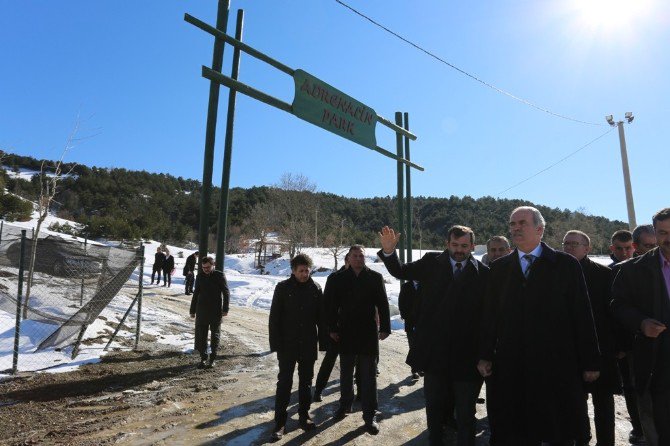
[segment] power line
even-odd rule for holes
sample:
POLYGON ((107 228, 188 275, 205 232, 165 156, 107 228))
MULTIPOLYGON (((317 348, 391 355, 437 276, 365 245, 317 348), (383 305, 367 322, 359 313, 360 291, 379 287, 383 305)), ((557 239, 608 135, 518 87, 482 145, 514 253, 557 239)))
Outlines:
POLYGON ((554 112, 515 95, 483 80, 476 76, 450 63, 439 56, 415 43, 393 31, 370 17, 364 14, 340 0, 335 0, 337 3, 346 8, 380 28, 422 52, 453 69, 483 85, 526 105, 553 116, 563 119, 587 125, 600 126, 604 124, 586 121, 574 118, 554 112))
POLYGON ((584 145, 578 149, 552 164, 529 177, 517 183, 498 193, 497 195, 500 195, 530 180, 552 168, 566 160, 589 146, 605 136, 615 129, 611 128, 610 129, 596 138, 584 145))

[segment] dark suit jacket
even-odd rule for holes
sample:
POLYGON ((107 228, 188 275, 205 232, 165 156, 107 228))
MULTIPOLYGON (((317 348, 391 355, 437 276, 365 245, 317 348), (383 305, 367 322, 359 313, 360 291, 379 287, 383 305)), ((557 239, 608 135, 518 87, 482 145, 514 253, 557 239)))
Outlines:
POLYGON ((194 291, 190 308, 190 314, 196 314, 196 323, 203 323, 220 321, 223 313, 229 312, 229 299, 230 293, 224 273, 215 269, 209 274, 201 273, 196 278, 194 291))
POLYGON ((557 442, 580 438, 582 420, 587 416, 583 402, 583 372, 600 370, 599 352, 596 333, 586 285, 581 267, 575 258, 568 254, 556 251, 542 242, 542 255, 533 262, 528 279, 524 277, 516 250, 492 263, 487 294, 487 308, 483 326, 482 358, 493 361, 492 377, 487 381, 489 409, 499 428, 495 435, 501 439, 520 438, 557 442))
POLYGON ((420 288, 415 288, 413 281, 408 281, 401 285, 398 300, 398 307, 401 317, 404 321, 405 331, 413 334, 419 314, 420 308, 421 292, 420 288))
POLYGON ((621 393, 621 381, 616 360, 616 355, 618 351, 616 337, 616 325, 610 307, 611 297, 611 288, 613 279, 612 270, 608 267, 595 262, 585 256, 580 262, 586 282, 594 318, 601 356, 601 376, 594 382, 585 384, 585 388, 588 392, 599 391, 621 393))
POLYGON ((380 332, 391 333, 390 324, 390 311, 383 278, 380 274, 365 267, 357 277, 351 268, 329 276, 325 291, 326 299, 329 304, 328 317, 329 331, 340 335, 339 347, 341 354, 361 354, 375 356, 379 354, 379 344, 376 314, 379 314, 380 332))
POLYGON ((458 277, 454 279, 448 251, 440 253, 428 253, 415 262, 401 265, 396 253, 387 257, 381 250, 378 254, 391 274, 397 278, 407 280, 419 280, 422 288, 422 303, 415 330, 416 341, 407 360, 408 364, 417 369, 442 373, 454 380, 481 380, 477 368, 481 318, 483 311, 483 302, 489 271, 488 267, 471 257, 466 262, 463 270, 458 277))
POLYGON ((633 347, 635 385, 638 391, 642 392, 648 387, 670 389, 670 335, 667 329, 654 339, 644 336, 640 331, 642 321, 647 318, 652 318, 664 323, 670 327, 670 304, 661 269, 658 247, 643 255, 622 263, 614 282, 612 308, 616 317, 634 338, 633 347))
POLYGON ((269 316, 269 339, 271 351, 291 354, 300 359, 315 361, 317 357, 318 344, 322 345, 320 350, 325 350, 326 340, 326 333, 323 309, 323 294, 320 286, 310 278, 306 283, 299 283, 293 275, 288 279, 278 283, 275 289, 269 316))

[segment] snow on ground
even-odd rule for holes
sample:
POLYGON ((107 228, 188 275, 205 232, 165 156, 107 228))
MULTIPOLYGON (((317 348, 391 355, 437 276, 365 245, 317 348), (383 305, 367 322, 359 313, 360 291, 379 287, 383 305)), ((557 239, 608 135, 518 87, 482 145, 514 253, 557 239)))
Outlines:
MULTIPOLYGON (((89 362, 96 362, 105 352, 103 348, 134 297, 125 287, 112 301, 97 320, 87 329, 84 339, 99 338, 103 341, 87 344, 83 343, 75 360, 70 359, 72 346, 65 348, 61 351, 50 349, 34 354, 35 347, 46 337, 43 333, 50 333, 57 327, 30 320, 22 324, 19 342, 19 371, 32 371, 44 368, 48 364, 46 371, 55 372, 67 371, 89 362)), ((231 306, 244 306, 269 311, 275 286, 290 276, 290 261, 287 254, 268 263, 263 274, 254 267, 254 253, 226 255, 225 262, 225 271, 231 291, 231 306)), ((155 337, 157 343, 169 345, 184 351, 191 351, 193 343, 192 321, 184 315, 162 310, 159 304, 143 305, 142 333, 155 337)), ((367 248, 366 253, 366 263, 373 270, 383 275, 391 307, 392 329, 397 330, 403 329, 403 323, 399 318, 397 306, 400 283, 388 273, 376 255, 378 248, 367 248)), ((11 368, 14 339, 15 314, 0 310, 0 378, 11 368)), ((333 255, 326 248, 305 248, 302 252, 310 256, 314 263, 314 280, 323 287, 334 266, 333 255)), ((182 272, 187 256, 195 251, 175 246, 167 246, 175 261, 175 270, 172 280, 172 287, 183 291, 184 279, 182 272)), ((149 285, 156 248, 161 245, 155 241, 146 241, 143 281, 146 287, 144 300, 152 299, 149 285)), ((127 330, 123 329, 118 336, 133 340, 136 313, 133 309, 125 323, 127 330)), ((44 227, 54 222, 76 224, 50 215, 44 227)), ((22 228, 34 227, 34 221, 13 224, 22 228)), ((604 256, 594 259, 600 263, 610 264, 609 257, 604 256)), ((138 283, 139 267, 130 278, 130 282, 138 283)), ((427 251, 414 250, 412 259, 417 259, 427 251)), ((129 348, 115 341, 110 347, 129 348)), ((118 245, 116 241, 104 241, 109 245, 118 245)), ((338 267, 342 266, 343 253, 338 262, 338 267)))

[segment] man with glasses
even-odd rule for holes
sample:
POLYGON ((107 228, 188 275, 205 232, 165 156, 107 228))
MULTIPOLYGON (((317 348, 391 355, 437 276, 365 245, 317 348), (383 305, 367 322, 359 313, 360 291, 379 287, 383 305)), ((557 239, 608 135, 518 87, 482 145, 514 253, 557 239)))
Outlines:
POLYGON ((653 226, 649 224, 637 226, 633 232, 632 235, 634 254, 636 256, 642 255, 655 248, 657 242, 655 232, 653 226))
POLYGON ((195 349, 199 352, 201 360, 197 368, 210 368, 214 367, 220 340, 220 329, 222 318, 228 315, 229 307, 229 290, 224 273, 214 269, 216 261, 210 256, 205 256, 201 262, 202 273, 198 274, 195 282, 195 286, 190 307, 190 316, 195 319, 195 349), (211 332, 211 341, 209 358, 207 354, 207 342, 208 332, 211 332))
MULTIPOLYGON (((563 241, 563 248, 566 253, 570 254, 578 260, 582 268, 586 282, 596 328, 601 355, 601 376, 594 382, 584 384, 584 415, 586 415, 586 406, 589 392, 592 397, 597 444, 601 446, 615 446, 615 427, 614 394, 621 392, 621 384, 617 364, 617 350, 614 324, 609 307, 611 299, 612 272, 610 268, 595 262, 587 257, 591 249, 590 237, 582 231, 570 230, 565 235, 563 241)), ((587 415, 583 421, 584 436, 575 444, 579 446, 588 445, 591 437, 589 419, 587 415)))
POLYGON ((539 446, 543 441, 551 445, 571 445, 583 436, 584 405, 583 382, 594 382, 599 377, 600 357, 594 323, 586 285, 580 265, 573 256, 555 250, 541 241, 546 226, 542 214, 536 208, 524 206, 514 209, 509 220, 509 227, 516 250, 491 264, 486 297, 479 371, 489 381, 488 407, 495 423, 492 429, 497 445, 514 446, 539 446))

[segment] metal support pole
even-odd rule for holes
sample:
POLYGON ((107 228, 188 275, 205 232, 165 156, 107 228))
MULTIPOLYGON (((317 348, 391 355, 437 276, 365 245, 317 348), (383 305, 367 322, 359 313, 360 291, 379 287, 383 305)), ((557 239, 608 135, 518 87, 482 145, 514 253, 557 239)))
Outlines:
MULTIPOLYGON (((407 263, 412 262, 412 205, 411 182, 411 169, 409 165, 405 165, 406 202, 406 237, 407 263)), ((404 138, 404 156, 406 160, 410 160, 410 138, 405 135, 404 138)), ((404 128, 409 131, 408 113, 404 112, 404 128)))
POLYGON ((15 331, 13 355, 12 374, 16 374, 18 369, 19 341, 20 337, 21 315, 21 311, 23 292, 24 259, 25 255, 26 229, 21 230, 21 238, 19 264, 18 281, 15 327, 15 331))
POLYGON ((137 350, 141 332, 142 307, 143 287, 143 281, 145 253, 145 246, 141 243, 139 251, 140 258, 139 283, 139 291, 138 289, 137 303, 138 305, 137 312, 136 335, 134 349, 137 350))
MULTIPOLYGON (((83 306, 83 300, 85 289, 85 274, 82 270, 82 275, 80 293, 80 307, 83 306)), ((85 254, 87 251, 87 237, 85 239, 84 246, 85 254)))
MULTIPOLYGON (((209 220, 209 212, 211 197, 213 163, 218 109, 219 93, 220 85, 216 82, 211 81, 210 84, 205 144, 204 154, 202 187, 200 207, 199 230, 199 264, 201 263, 201 259, 207 256, 208 246, 209 220)), ((218 7, 216 28, 225 33, 227 26, 228 15, 230 0, 218 0, 218 7)), ((224 40, 215 37, 212 66, 213 69, 220 72, 222 68, 224 48, 224 40)))
MULTIPOLYGON (((399 244, 399 256, 401 263, 405 263, 405 243, 406 235, 404 229, 404 208, 403 204, 404 200, 404 179, 403 164, 399 160, 397 163, 397 208, 398 230, 402 235, 399 244)), ((397 156, 402 159, 403 156, 403 135, 397 131, 396 136, 397 156)), ((395 112, 395 121, 397 126, 402 127, 403 123, 402 114, 401 112, 395 112)))
POLYGON ((4 227, 4 221, 0 221, 0 244, 2 241, 2 234, 4 227))
POLYGON ((630 230, 633 231, 636 227, 636 220, 634 206, 628 161, 624 129, 624 122, 622 121, 617 122, 619 137, 624 181, 629 225, 630 230))
MULTIPOLYGON (((236 90, 229 88, 228 107, 224 148, 223 169, 221 185, 221 192, 219 208, 216 254, 216 265, 223 271, 225 255, 227 228, 227 218, 229 202, 230 175, 232 154, 233 134, 235 110, 236 98, 236 90)), ((231 76, 232 79, 237 80, 239 72, 240 49, 235 46, 233 56, 233 62, 231 76)), ((243 28, 244 10, 237 10, 237 17, 235 39, 241 42, 243 28)))

